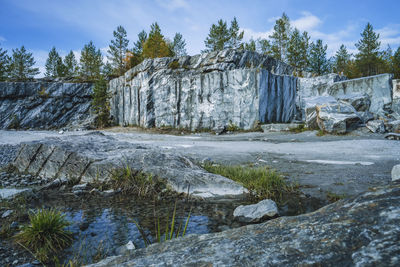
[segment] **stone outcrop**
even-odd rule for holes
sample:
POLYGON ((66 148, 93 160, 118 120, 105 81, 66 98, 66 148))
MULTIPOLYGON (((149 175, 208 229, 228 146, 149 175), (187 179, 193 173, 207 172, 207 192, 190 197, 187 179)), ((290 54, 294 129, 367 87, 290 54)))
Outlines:
POLYGON ((115 122, 120 125, 136 125, 148 128, 168 126, 197 130, 204 128, 218 130, 230 125, 234 125, 243 129, 251 129, 259 122, 288 122, 295 117, 296 78, 291 76, 293 68, 275 59, 253 52, 237 50, 224 50, 193 56, 189 56, 178 58, 168 58, 148 59, 127 72, 123 76, 110 81, 111 103, 111 113, 115 122))
POLYGON ((385 133, 385 128, 384 121, 380 120, 372 120, 367 122, 366 126, 371 132, 376 133, 385 133))
POLYGON ((91 97, 93 85, 88 83, 73 83, 51 82, 43 82, 38 81, 34 82, 0 82, 0 129, 16 128, 21 129, 35 128, 38 129, 49 129, 65 127, 71 128, 86 127, 93 121, 93 117, 90 113, 91 97))
POLYGON ((398 266, 400 262, 400 184, 391 187, 377 188, 358 196, 340 201, 308 214, 290 217, 282 217, 260 224, 247 226, 218 233, 202 235, 193 235, 160 244, 155 244, 143 249, 134 250, 130 255, 111 257, 90 266, 94 267, 115 266, 267 266, 398 266))
POLYGON ((278 214, 278 209, 276 204, 273 200, 265 199, 255 204, 249 205, 241 205, 237 207, 234 211, 233 215, 235 219, 241 222, 247 223, 251 223, 260 222, 264 219, 271 218, 278 214))
POLYGON ((84 183, 110 181, 114 169, 130 166, 133 170, 140 170, 165 180, 169 187, 179 193, 185 193, 189 191, 190 195, 201 197, 242 197, 247 191, 240 184, 219 175, 212 174, 199 167, 186 157, 179 156, 174 153, 163 152, 160 148, 149 145, 135 144, 119 141, 110 136, 97 132, 84 135, 72 135, 21 144, 21 148, 12 164, 21 172, 25 172, 38 177, 38 179, 45 178, 58 181, 69 180, 84 183))
POLYGON ((397 80, 392 80, 393 87, 392 92, 393 90, 393 96, 392 105, 391 109, 398 114, 400 114, 400 79, 395 79, 397 80))
POLYGON ((400 180, 400 163, 399 165, 395 165, 392 169, 391 173, 392 181, 396 181, 400 180))

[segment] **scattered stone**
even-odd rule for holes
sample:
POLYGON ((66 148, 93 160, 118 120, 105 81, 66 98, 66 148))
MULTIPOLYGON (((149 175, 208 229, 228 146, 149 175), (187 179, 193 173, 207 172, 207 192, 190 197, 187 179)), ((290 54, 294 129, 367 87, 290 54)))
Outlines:
POLYGON ((343 134, 350 130, 354 129, 360 125, 361 120, 353 106, 350 105, 344 102, 339 101, 335 104, 331 104, 319 105, 316 107, 317 113, 317 122, 320 129, 326 132, 336 134, 343 134))
POLYGON ((384 138, 391 140, 400 140, 400 134, 394 133, 389 133, 385 135, 384 138))
POLYGON ((15 221, 11 223, 10 226, 11 229, 17 229, 19 227, 19 223, 15 221))
POLYGON ((392 181, 396 181, 400 180, 400 163, 399 165, 395 165, 392 169, 391 173, 392 181))
POLYGON ((132 241, 129 241, 127 244, 120 247, 116 249, 116 251, 118 255, 122 255, 127 254, 133 250, 137 249, 136 248, 132 241))
POLYGON ((248 223, 260 222, 264 219, 273 217, 278 214, 278 210, 277 206, 275 202, 269 199, 266 199, 261 201, 256 204, 248 205, 242 205, 238 207, 235 209, 233 214, 234 218, 241 222, 248 223))
POLYGON ((9 200, 14 198, 17 196, 21 195, 28 196, 32 196, 33 194, 33 193, 32 189, 28 188, 21 189, 11 188, 0 188, 0 199, 7 199, 9 200))
POLYGON ((109 190, 101 191, 101 195, 105 197, 110 197, 116 194, 118 192, 113 189, 111 189, 109 190))
POLYGON ((400 133, 400 120, 394 120, 396 121, 391 121, 387 123, 387 128, 389 132, 398 133, 400 133))
POLYGON ((288 131, 292 129, 298 128, 300 125, 304 125, 300 123, 275 123, 273 124, 265 124, 261 125, 261 129, 262 128, 264 132, 277 132, 288 131))
POLYGON ((2 214, 2 218, 5 218, 11 215, 14 211, 12 210, 8 210, 6 211, 2 214))
POLYGON ((87 183, 75 185, 72 187, 72 191, 81 190, 87 190, 88 188, 88 184, 87 183))
POLYGON ((372 120, 367 122, 366 126, 371 132, 376 133, 385 133, 385 126, 384 121, 380 120, 372 120))

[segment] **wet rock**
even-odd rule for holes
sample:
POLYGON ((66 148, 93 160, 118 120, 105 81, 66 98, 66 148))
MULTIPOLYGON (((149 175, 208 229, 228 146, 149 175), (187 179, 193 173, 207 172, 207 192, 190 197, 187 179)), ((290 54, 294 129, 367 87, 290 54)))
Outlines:
POLYGON ((256 204, 248 205, 241 205, 235 209, 233 215, 235 219, 241 222, 248 223, 260 222, 264 219, 273 217, 278 214, 278 210, 277 206, 275 202, 269 199, 266 199, 261 201, 256 204))
POLYGON ((399 165, 395 165, 392 169, 391 173, 392 181, 396 181, 400 180, 400 163, 399 165))
POLYGON ((40 174, 44 176, 49 174, 49 178, 54 179, 54 186, 58 186, 69 181, 74 182, 89 183, 110 181, 114 169, 125 168, 127 163, 133 169, 142 171, 163 179, 170 188, 180 193, 186 193, 189 187, 191 195, 201 197, 241 197, 248 191, 235 182, 222 176, 210 173, 195 164, 193 160, 154 146, 146 145, 147 149, 143 149, 143 144, 139 150, 135 144, 119 141, 110 136, 95 134, 79 135, 62 136, 36 142, 27 143, 22 146, 18 156, 13 163, 14 167, 32 170, 29 166, 38 162, 42 162, 40 174), (54 150, 45 162, 42 157, 49 154, 39 151, 54 150))
POLYGON ((389 187, 375 188, 374 191, 367 192, 355 197, 342 200, 322 208, 314 212, 297 216, 282 217, 259 224, 251 225, 218 233, 199 235, 191 235, 186 237, 136 250, 128 256, 117 256, 111 257, 90 266, 94 267, 113 266, 147 266, 163 264, 167 266, 264 266, 268 263, 273 266, 337 266, 398 266, 400 262, 399 254, 400 250, 400 183, 389 187))
POLYGON ((317 122, 320 129, 326 132, 336 134, 342 134, 352 129, 354 129, 362 122, 356 111, 352 106, 344 102, 339 101, 335 104, 331 104, 319 105, 316 107, 317 113, 317 122))
POLYGON ((385 133, 385 126, 384 121, 380 120, 372 120, 367 122, 366 126, 371 132, 376 133, 385 133))

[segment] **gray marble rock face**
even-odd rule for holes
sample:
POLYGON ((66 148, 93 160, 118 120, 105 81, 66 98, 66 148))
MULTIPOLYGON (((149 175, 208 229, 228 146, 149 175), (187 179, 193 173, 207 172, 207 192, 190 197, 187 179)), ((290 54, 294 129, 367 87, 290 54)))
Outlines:
POLYGON ((303 101, 302 117, 303 117, 306 124, 307 128, 312 129, 319 129, 317 122, 317 112, 316 107, 320 105, 335 104, 337 103, 337 101, 334 97, 330 96, 318 96, 314 97, 304 98, 303 101))
POLYGON ((92 265, 90 267, 123 266, 235 266, 400 266, 400 183, 389 187, 378 188, 355 197, 342 200, 311 213, 296 216, 282 217, 260 224, 250 225, 217 233, 201 235, 192 235, 159 244, 155 244, 143 249, 134 250, 131 255, 113 256, 92 265))
POLYGON ((91 97, 93 85, 88 83, 70 83, 48 82, 0 82, 0 129, 15 128, 25 129, 30 128, 45 129, 66 127, 70 128, 85 127, 92 123, 94 118, 90 113, 91 97))
POLYGON ((316 105, 317 119, 317 123, 320 129, 328 133, 338 134, 342 134, 348 131, 357 127, 361 122, 361 120, 354 107, 345 102, 339 101, 334 104, 316 105))
POLYGON ((371 132, 376 133, 385 133, 385 125, 383 120, 372 120, 367 122, 366 126, 371 132))
POLYGON ((21 172, 26 172, 35 176, 39 179, 45 178, 59 181, 72 180, 84 183, 110 181, 114 169, 124 168, 128 165, 135 170, 140 170, 165 180, 170 187, 177 192, 182 193, 188 192, 194 196, 207 198, 230 197, 241 197, 248 192, 239 184, 222 176, 210 173, 193 163, 191 159, 163 151, 159 148, 148 145, 141 145, 122 142, 98 132, 83 135, 73 135, 26 143, 22 144, 16 158, 12 164, 21 172))
POLYGON ((391 132, 396 133, 400 133, 400 120, 396 120, 394 121, 388 122, 386 125, 388 131, 391 132))
POLYGON ((123 76, 110 81, 111 103, 111 113, 115 122, 120 125, 137 125, 148 128, 168 126, 176 128, 184 128, 192 130, 199 130, 203 128, 219 130, 231 124, 243 129, 251 129, 259 122, 288 122, 295 116, 296 78, 288 75, 294 70, 289 66, 270 57, 247 51, 231 50, 224 50, 190 57, 148 59, 129 71, 123 76))

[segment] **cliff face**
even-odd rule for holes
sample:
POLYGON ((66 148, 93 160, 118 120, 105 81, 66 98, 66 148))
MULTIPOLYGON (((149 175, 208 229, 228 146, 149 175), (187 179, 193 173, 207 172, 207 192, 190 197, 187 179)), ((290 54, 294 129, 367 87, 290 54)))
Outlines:
POLYGON ((16 128, 25 129, 32 128, 41 129, 45 129, 67 127, 84 127, 89 125, 93 118, 90 114, 90 104, 93 85, 88 83, 72 83, 50 82, 0 82, 0 129, 16 128))
POLYGON ((243 129, 251 129, 259 122, 288 122, 295 116, 296 78, 289 76, 294 71, 291 67, 270 57, 247 51, 224 50, 190 57, 149 59, 130 70, 125 75, 110 81, 111 101, 111 114, 115 122, 120 125, 138 125, 146 128, 168 126, 197 130, 204 128, 217 130, 233 124, 243 129))

